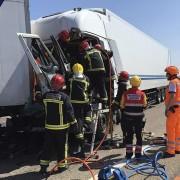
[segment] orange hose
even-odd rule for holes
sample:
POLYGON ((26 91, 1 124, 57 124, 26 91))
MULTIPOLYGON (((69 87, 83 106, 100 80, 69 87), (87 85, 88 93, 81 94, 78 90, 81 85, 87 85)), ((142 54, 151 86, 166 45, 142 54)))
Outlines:
POLYGON ((93 178, 93 180, 95 180, 95 176, 93 172, 89 166, 86 162, 86 161, 79 158, 73 157, 68 157, 64 159, 59 162, 54 166, 50 172, 51 175, 54 171, 54 169, 58 167, 58 164, 65 162, 67 160, 75 160, 80 162, 83 163, 90 172, 90 173, 93 178))

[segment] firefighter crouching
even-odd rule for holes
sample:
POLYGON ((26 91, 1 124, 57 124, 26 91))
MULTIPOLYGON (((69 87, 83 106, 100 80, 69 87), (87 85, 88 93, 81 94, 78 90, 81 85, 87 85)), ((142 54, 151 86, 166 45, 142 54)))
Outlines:
POLYGON ((117 115, 116 119, 116 123, 118 124, 121 123, 121 128, 123 135, 123 145, 125 145, 126 130, 125 121, 123 117, 123 109, 120 108, 120 103, 118 102, 121 102, 122 97, 123 93, 127 90, 127 83, 129 79, 129 73, 126 71, 121 71, 118 75, 118 90, 114 101, 113 102, 112 107, 114 111, 117 111, 116 115, 117 115), (120 113, 119 111, 120 109, 120 113))
POLYGON ((83 128, 84 124, 88 124, 91 123, 91 107, 89 103, 89 81, 88 77, 83 74, 83 67, 81 64, 77 63, 75 64, 74 64, 72 68, 73 72, 73 76, 69 80, 68 90, 70 98, 72 104, 74 109, 75 117, 77 120, 79 133, 77 134, 76 135, 76 139, 77 141, 75 145, 73 146, 76 146, 76 152, 74 152, 74 156, 83 157, 85 157, 84 148, 84 139, 83 128), (79 146, 82 149, 78 149, 79 146))
MULTIPOLYGON (((45 106, 45 140, 43 149, 40 162, 41 170, 40 168, 40 173, 44 175, 46 174, 46 171, 52 156, 52 150, 54 150, 57 156, 57 160, 58 162, 64 159, 67 155, 67 140, 68 130, 70 126, 75 128, 77 122, 76 122, 73 111, 73 108, 67 95, 60 91, 64 85, 64 77, 56 73, 51 80, 51 84, 52 90, 46 93, 45 94, 43 98, 43 102, 45 106)), ((61 172, 66 169, 66 163, 62 163, 58 165, 58 172, 61 172)))
POLYGON ((142 129, 144 113, 143 110, 145 109, 143 108, 147 106, 146 96, 145 93, 141 91, 138 87, 140 86, 141 82, 141 81, 140 77, 136 76, 134 76, 130 78, 130 83, 132 87, 125 92, 123 94, 121 102, 121 108, 123 109, 124 119, 126 123, 126 158, 129 159, 132 157, 133 153, 133 135, 135 132, 137 141, 136 143, 135 154, 136 159, 141 157, 142 145, 142 129))
POLYGON ((94 48, 91 48, 88 42, 84 40, 84 41, 81 42, 80 47, 83 51, 82 64, 84 68, 85 74, 89 77, 90 81, 90 88, 92 89, 94 88, 96 93, 98 93, 100 97, 100 101, 101 101, 104 109, 105 107, 106 109, 108 97, 107 99, 107 93, 105 85, 105 69, 102 57, 100 51, 94 48))
POLYGON ((169 82, 169 84, 166 90, 165 107, 166 107, 165 112, 166 118, 167 116, 166 123, 167 143, 167 151, 164 156, 165 157, 174 157, 176 153, 177 154, 180 154, 180 79, 178 78, 179 70, 177 67, 173 66, 168 66, 165 70, 167 79, 169 82))

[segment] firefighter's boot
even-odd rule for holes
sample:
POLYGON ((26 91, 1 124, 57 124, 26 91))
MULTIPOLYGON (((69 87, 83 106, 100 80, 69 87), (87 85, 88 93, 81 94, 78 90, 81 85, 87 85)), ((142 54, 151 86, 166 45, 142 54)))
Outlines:
POLYGON ((39 173, 43 176, 45 177, 48 176, 47 167, 49 166, 45 165, 40 165, 40 169, 39 173))

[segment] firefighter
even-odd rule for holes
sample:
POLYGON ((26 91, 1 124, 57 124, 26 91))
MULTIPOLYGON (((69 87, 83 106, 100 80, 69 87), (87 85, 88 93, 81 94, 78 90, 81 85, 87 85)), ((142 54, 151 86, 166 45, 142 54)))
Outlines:
POLYGON ((71 38, 70 40, 70 35, 69 31, 65 30, 61 31, 58 35, 58 42, 60 45, 68 61, 71 63, 71 51, 70 42, 71 38))
POLYGON ((91 48, 88 42, 88 41, 85 40, 81 42, 80 47, 83 51, 83 61, 82 61, 84 69, 85 69, 85 74, 89 77, 90 81, 90 85, 91 89, 95 88, 95 92, 97 92, 98 93, 100 97, 100 101, 102 102, 103 108, 106 108, 107 106, 107 99, 108 101, 107 94, 105 84, 105 74, 106 74, 104 65, 102 57, 100 51, 94 48, 91 48))
MULTIPOLYGON (((64 159, 67 155, 67 139, 68 131, 69 127, 76 127, 77 123, 75 119, 72 105, 71 105, 69 97, 61 91, 63 86, 65 82, 63 76, 59 74, 57 74, 53 76, 51 80, 51 84, 52 90, 44 94, 43 101, 45 108, 45 141, 44 146, 41 157, 40 164, 41 167, 40 172, 41 174, 46 175, 47 173, 46 171, 51 159, 52 155, 52 150, 54 150, 57 156, 57 160, 58 162, 64 159)), ((66 169, 66 163, 62 163, 58 164, 58 172, 61 172, 66 169)))
POLYGON ((135 152, 135 156, 136 158, 140 158, 141 157, 142 145, 142 137, 141 132, 142 134, 142 129, 144 114, 143 109, 147 106, 147 102, 145 93, 140 90, 139 87, 141 83, 141 80, 139 76, 132 76, 130 79, 130 83, 132 87, 127 90, 127 91, 123 93, 121 101, 121 107, 123 110, 123 117, 126 123, 126 158, 130 160, 133 154, 133 135, 135 131, 137 141, 136 144, 135 152))
POLYGON ((70 34, 72 33, 66 30, 64 30, 60 32, 58 36, 58 42, 60 45, 64 53, 64 54, 71 66, 72 68, 72 65, 76 63, 78 58, 79 58, 79 47, 76 42, 75 40, 74 42, 72 35, 70 34))
POLYGON ((73 105, 75 116, 77 120, 79 131, 80 132, 76 135, 76 139, 79 141, 75 144, 77 151, 73 153, 75 156, 84 157, 85 157, 84 148, 84 141, 83 128, 84 124, 85 124, 89 125, 91 122, 91 107, 89 103, 89 81, 88 77, 83 74, 83 67, 81 64, 77 63, 75 64, 74 64, 72 68, 73 72, 73 76, 69 80, 68 90, 72 105, 73 105), (76 147, 81 147, 81 150, 77 150, 79 149, 76 147))
POLYGON ((165 107, 165 114, 167 118, 166 122, 167 142, 167 150, 164 156, 165 157, 174 157, 176 153, 177 154, 180 154, 180 79, 178 78, 179 70, 177 67, 173 66, 167 66, 165 70, 167 79, 169 82, 169 84, 166 90, 165 107))
MULTIPOLYGON (((112 66, 111 60, 110 60, 113 55, 113 52, 109 50, 104 49, 101 44, 96 44, 94 47, 101 52, 101 54, 103 61, 106 73, 106 80, 105 78, 106 82, 105 80, 106 83, 105 83, 108 96, 109 97, 110 97, 110 93, 111 93, 111 97, 114 97, 114 81, 116 78, 115 79, 115 74, 114 70, 112 66), (110 82, 110 78, 111 80, 111 85, 110 82)), ((109 100, 110 102, 110 99, 109 100)))
POLYGON ((115 110, 120 113, 117 113, 118 117, 116 118, 116 122, 117 124, 121 123, 121 128, 123 135, 123 145, 125 145, 126 130, 125 123, 123 116, 123 111, 120 107, 120 104, 123 93, 127 90, 127 83, 129 79, 129 73, 126 71, 121 71, 118 75, 118 90, 114 101, 113 102, 112 106, 114 110, 115 110), (120 112, 118 111, 120 108, 120 112))

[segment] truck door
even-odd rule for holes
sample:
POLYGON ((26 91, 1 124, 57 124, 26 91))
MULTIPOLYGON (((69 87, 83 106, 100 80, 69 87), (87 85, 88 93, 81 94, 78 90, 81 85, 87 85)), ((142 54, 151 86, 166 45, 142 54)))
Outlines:
POLYGON ((43 94, 48 91, 48 90, 50 87, 50 80, 52 77, 56 72, 55 67, 59 68, 58 67, 58 64, 56 60, 54 58, 51 53, 45 45, 41 40, 39 36, 31 34, 19 33, 17 33, 18 36, 26 54, 29 60, 30 64, 31 64, 36 75, 38 79, 39 85, 40 83, 40 87, 42 94, 43 94), (30 39, 31 40, 31 44, 30 49, 27 43, 30 39))

